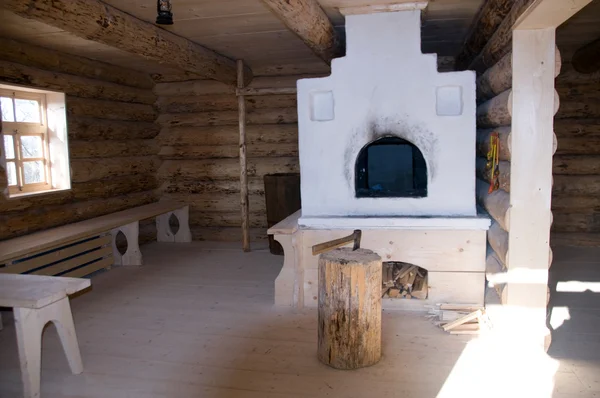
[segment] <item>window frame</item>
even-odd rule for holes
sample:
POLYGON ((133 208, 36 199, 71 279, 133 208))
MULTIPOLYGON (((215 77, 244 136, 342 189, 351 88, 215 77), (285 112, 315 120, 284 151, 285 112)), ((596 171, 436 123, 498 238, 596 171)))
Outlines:
MULTIPOLYGON (((46 95, 42 92, 23 91, 16 88, 0 88, 0 96, 6 98, 11 98, 13 106, 13 122, 1 120, 2 124, 2 137, 7 136, 11 136, 13 140, 13 144, 14 158, 4 158, 6 172, 8 173, 8 164, 11 163, 15 165, 17 185, 8 185, 8 193, 10 197, 18 196, 21 194, 27 194, 45 192, 53 189, 51 167, 50 148, 48 132, 47 103, 46 95), (17 112, 16 101, 17 99, 34 100, 39 103, 39 108, 40 122, 17 122, 17 112), (42 144, 42 157, 28 158, 24 157, 22 153, 21 138, 29 136, 41 138, 42 144), (25 183, 24 168, 24 163, 40 161, 43 165, 43 181, 35 183, 25 183)), ((6 149, 4 146, 4 138, 2 138, 3 151, 6 156, 6 149)))

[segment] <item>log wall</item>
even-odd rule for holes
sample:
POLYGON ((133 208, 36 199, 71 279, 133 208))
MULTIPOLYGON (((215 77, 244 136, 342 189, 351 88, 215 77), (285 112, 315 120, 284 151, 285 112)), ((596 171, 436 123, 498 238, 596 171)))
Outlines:
MULTIPOLYGON (((156 176, 160 163, 155 137, 159 134, 159 127, 154 123, 158 114, 155 108, 156 97, 152 91, 154 83, 147 74, 4 39, 0 39, 0 82, 57 91, 66 93, 72 187, 70 191, 51 193, 21 198, 7 199, 0 194, 0 241, 33 232, 106 214, 149 203, 157 199, 156 190, 158 186, 156 176)), ((148 223, 149 227, 142 226, 141 235, 142 242, 154 236, 152 225, 148 223)), ((7 184, 4 170, 0 170, 0 191, 4 191, 7 184)))
MULTIPOLYGON (((158 139, 162 164, 157 172, 163 197, 184 200, 190 205, 190 226, 194 240, 212 240, 241 241, 241 226, 238 103, 234 88, 214 81, 198 80, 157 84, 155 88, 161 129, 158 139)), ((246 97, 247 119, 246 137, 247 143, 249 193, 250 237, 254 241, 267 239, 267 225, 263 178, 265 174, 299 172, 296 94, 246 97)), ((282 76, 278 77, 259 77, 254 79, 249 88, 274 88, 295 87, 298 76, 282 76)))
POLYGON ((558 147, 554 163, 553 209, 554 217, 552 240, 553 245, 565 245, 600 246, 600 73, 584 74, 578 73, 569 62, 571 57, 567 56, 563 69, 556 81, 556 89, 561 97, 561 107, 555 118, 555 130, 557 137, 558 147))

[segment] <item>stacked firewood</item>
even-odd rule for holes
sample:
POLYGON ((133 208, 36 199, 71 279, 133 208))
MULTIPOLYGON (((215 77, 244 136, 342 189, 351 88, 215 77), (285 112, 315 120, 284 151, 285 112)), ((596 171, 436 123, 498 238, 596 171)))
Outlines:
POLYGON ((428 294, 428 278, 426 270, 415 265, 399 262, 388 262, 383 263, 382 284, 382 297, 412 299, 410 298, 422 299, 426 299, 428 294))
POLYGON ((467 335, 472 334, 479 334, 483 331, 489 331, 492 327, 491 323, 483 307, 473 305, 451 304, 439 304, 429 307, 429 317, 433 319, 436 324, 445 331, 451 334, 467 335))

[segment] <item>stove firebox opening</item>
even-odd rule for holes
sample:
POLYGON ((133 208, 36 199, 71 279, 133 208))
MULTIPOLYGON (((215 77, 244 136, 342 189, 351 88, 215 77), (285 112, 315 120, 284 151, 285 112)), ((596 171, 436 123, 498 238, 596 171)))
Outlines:
POLYGON ((426 163, 422 153, 417 146, 404 139, 389 136, 378 139, 363 147, 358 156, 355 168, 355 182, 356 198, 363 198, 369 197, 380 198, 399 197, 412 198, 427 197, 427 184, 428 180, 426 163))

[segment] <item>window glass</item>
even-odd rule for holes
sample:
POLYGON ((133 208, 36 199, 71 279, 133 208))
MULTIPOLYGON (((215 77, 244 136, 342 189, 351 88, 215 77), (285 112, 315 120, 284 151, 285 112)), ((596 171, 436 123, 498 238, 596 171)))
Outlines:
POLYGON ((15 99, 16 115, 17 122, 40 123, 41 119, 40 114, 40 106, 39 102, 35 100, 21 99, 15 99))
POLYGON ((14 122, 14 112, 12 98, 2 97, 0 97, 0 105, 2 112, 2 121, 9 122, 14 122))
POLYGON ((30 161, 28 162, 23 162, 23 169, 24 183, 27 184, 40 183, 45 181, 44 165, 42 161, 30 161))
POLYGON ((13 136, 9 135, 4 135, 4 142, 5 158, 8 159, 13 159, 15 158, 14 147, 13 136))
POLYGON ((42 158, 44 154, 43 147, 43 142, 41 137, 37 136, 20 136, 21 146, 21 154, 23 159, 32 158, 42 158))
POLYGON ((16 166, 14 162, 7 162, 6 164, 7 168, 8 184, 10 186, 15 186, 17 185, 16 166))

